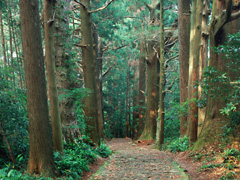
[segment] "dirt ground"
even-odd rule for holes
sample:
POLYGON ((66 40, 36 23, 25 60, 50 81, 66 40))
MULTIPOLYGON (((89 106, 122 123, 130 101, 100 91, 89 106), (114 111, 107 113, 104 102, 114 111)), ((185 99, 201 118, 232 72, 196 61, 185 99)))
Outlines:
POLYGON ((120 139, 113 139, 108 143, 114 154, 109 158, 99 158, 98 161, 92 164, 90 172, 85 172, 82 178, 83 180, 92 179, 106 180, 129 179, 129 180, 134 179, 143 180, 147 179, 152 180, 161 180, 174 179, 179 180, 183 179, 200 180, 218 180, 223 174, 224 169, 218 168, 211 170, 207 170, 199 171, 199 168, 203 165, 202 162, 193 161, 193 159, 189 157, 189 152, 183 152, 174 154, 169 152, 165 152, 154 149, 154 143, 151 141, 137 141, 133 142, 130 138, 124 138, 120 139))

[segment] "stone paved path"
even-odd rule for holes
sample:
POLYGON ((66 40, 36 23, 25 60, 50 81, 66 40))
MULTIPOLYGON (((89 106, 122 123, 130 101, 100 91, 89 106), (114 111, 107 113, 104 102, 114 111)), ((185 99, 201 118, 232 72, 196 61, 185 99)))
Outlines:
POLYGON ((90 179, 109 180, 130 180, 134 179, 139 180, 162 180, 173 179, 175 180, 188 179, 185 173, 168 157, 167 157, 166 153, 153 149, 149 146, 138 146, 132 143, 131 139, 113 139, 110 143, 111 149, 115 152, 110 158, 104 166, 99 169, 97 173, 93 175, 90 179))

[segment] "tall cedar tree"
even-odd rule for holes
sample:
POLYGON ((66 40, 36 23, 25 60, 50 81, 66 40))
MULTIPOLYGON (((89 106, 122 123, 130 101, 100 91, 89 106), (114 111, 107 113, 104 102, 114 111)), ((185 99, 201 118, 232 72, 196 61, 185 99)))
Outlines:
MULTIPOLYGON (((145 126, 140 138, 140 139, 144 139, 153 140, 156 138, 156 124, 158 105, 158 78, 157 74, 158 70, 158 54, 154 49, 156 42, 151 36, 155 33, 151 32, 150 35, 147 40, 148 41, 147 50, 147 56, 146 60, 147 62, 147 73, 146 89, 147 93, 146 112, 145 126)), ((156 17, 155 13, 159 4, 158 0, 153 0, 151 5, 146 5, 150 13, 150 26, 154 26, 156 22, 156 17)))
POLYGON ((81 43, 82 49, 82 59, 83 63, 84 81, 85 87, 91 91, 92 92, 89 92, 85 98, 85 106, 86 128, 86 133, 97 146, 98 144, 99 146, 100 142, 98 127, 98 123, 97 102, 96 86, 95 75, 95 71, 93 53, 93 42, 92 23, 92 19, 90 11, 89 13, 90 7, 90 1, 88 0, 81 0, 80 12, 81 14, 81 29, 82 39, 81 43))
MULTIPOLYGON (((222 55, 219 55, 214 52, 214 47, 218 47, 220 45, 224 44, 227 40, 228 34, 237 33, 240 28, 240 15, 239 2, 235 3, 235 1, 229 0, 214 0, 213 3, 212 17, 209 29, 210 47, 210 60, 209 65, 216 68, 222 72, 229 75, 231 80, 234 80, 234 77, 236 77, 236 74, 229 73, 229 68, 227 68, 226 63, 222 55)), ((224 99, 216 99, 210 94, 214 94, 214 87, 210 87, 207 98, 206 115, 203 125, 203 128, 197 142, 194 145, 194 149, 200 148, 207 143, 212 142, 217 139, 218 139, 225 124, 229 123, 229 119, 227 119, 221 114, 219 110, 226 106, 224 99)), ((220 84, 216 84, 215 86, 220 86, 220 84)))
POLYGON ((189 68, 188 89, 189 110, 188 121, 188 132, 190 139, 190 144, 191 144, 197 140, 198 118, 198 109, 197 105, 198 93, 198 88, 197 84, 198 78, 199 56, 200 52, 201 34, 202 14, 203 8, 203 0, 196 0, 198 1, 193 1, 191 15, 191 27, 190 40, 191 38, 190 45, 189 64, 189 68))
POLYGON ((54 170, 53 149, 51 131, 51 127, 49 123, 49 119, 47 99, 47 94, 45 77, 44 62, 42 43, 40 25, 39 9, 39 5, 37 0, 20 0, 19 4, 20 8, 21 29, 22 33, 22 41, 24 61, 25 78, 26 82, 27 94, 27 103, 29 122, 29 131, 30 149, 30 153, 28 163, 28 172, 32 174, 34 173, 41 174, 45 176, 54 176, 54 170))
MULTIPOLYGON (((187 90, 188 84, 189 64, 189 52, 190 46, 189 48, 190 42, 190 0, 178 0, 178 5, 179 15, 178 19, 179 27, 178 25, 179 31, 179 60, 180 72, 179 76, 180 82, 180 105, 184 105, 182 104, 187 101, 188 88, 187 90)), ((187 122, 187 115, 186 115, 182 113, 180 115, 180 135, 183 136, 186 134, 187 122)))
POLYGON ((159 149, 161 148, 161 146, 164 142, 164 103, 164 83, 165 79, 164 62, 164 29, 163 10, 163 0, 161 0, 160 3, 160 58, 159 62, 160 66, 160 73, 159 92, 159 106, 157 123, 157 127, 156 142, 159 149))
POLYGON ((62 130, 61 123, 59 106, 58 99, 58 94, 56 80, 55 60, 54 39, 54 22, 53 18, 54 14, 56 0, 44 0, 44 26, 45 46, 45 57, 47 76, 48 93, 50 101, 50 119, 52 124, 53 140, 53 148, 54 150, 62 153, 63 151, 62 130))

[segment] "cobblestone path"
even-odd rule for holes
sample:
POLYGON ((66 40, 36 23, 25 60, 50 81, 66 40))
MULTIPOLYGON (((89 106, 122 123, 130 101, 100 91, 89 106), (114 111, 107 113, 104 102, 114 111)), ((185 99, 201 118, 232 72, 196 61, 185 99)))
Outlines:
POLYGON ((110 159, 89 179, 110 180, 165 180, 170 179, 179 180, 184 179, 182 180, 188 179, 187 175, 178 167, 176 163, 171 160, 167 155, 167 154, 158 150, 150 148, 152 146, 139 146, 133 143, 131 139, 113 139, 109 145, 114 152, 110 159))

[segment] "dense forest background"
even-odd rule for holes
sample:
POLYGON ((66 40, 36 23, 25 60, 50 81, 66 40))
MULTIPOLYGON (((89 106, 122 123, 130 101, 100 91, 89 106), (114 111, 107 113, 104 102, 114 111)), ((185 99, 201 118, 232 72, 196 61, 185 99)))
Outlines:
POLYGON ((104 143, 105 139, 129 137, 136 140, 154 140, 158 149, 171 149, 172 151, 197 150, 212 144, 222 148, 229 147, 239 149, 239 130, 240 120, 239 105, 240 21, 240 0, 234 0, 175 0, 171 1, 145 0, 113 0, 109 1, 91 0, 51 0, 29 1, 19 0, 1 0, 0 5, 0 31, 1 37, 0 60, 0 164, 2 168, 0 176, 10 176, 8 172, 13 169, 22 170, 27 168, 29 173, 43 174, 45 176, 56 176, 55 166, 59 167, 58 176, 81 176, 82 171, 87 170, 87 164, 95 159, 97 155, 108 156, 111 152, 104 143), (82 170, 73 165, 73 161, 81 161, 82 170), (81 154, 88 158, 71 159, 71 157, 81 154), (76 173, 68 173, 64 168, 76 173), (63 156, 68 157, 65 162, 63 156), (6 167, 7 162, 11 163, 6 167))

